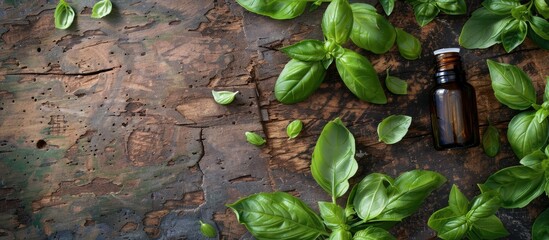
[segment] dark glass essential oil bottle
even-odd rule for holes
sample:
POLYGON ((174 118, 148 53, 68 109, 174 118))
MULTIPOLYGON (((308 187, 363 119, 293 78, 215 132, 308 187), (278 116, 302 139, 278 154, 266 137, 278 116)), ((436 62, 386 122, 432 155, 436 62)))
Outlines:
POLYGON ((434 146, 437 150, 456 148, 463 148, 475 146, 479 145, 479 131, 475 90, 470 84, 466 82, 465 73, 462 67, 459 52, 459 48, 444 48, 435 51, 434 54, 436 58, 436 71, 435 75, 436 85, 432 90, 430 96, 430 106, 431 122, 433 134, 434 146))

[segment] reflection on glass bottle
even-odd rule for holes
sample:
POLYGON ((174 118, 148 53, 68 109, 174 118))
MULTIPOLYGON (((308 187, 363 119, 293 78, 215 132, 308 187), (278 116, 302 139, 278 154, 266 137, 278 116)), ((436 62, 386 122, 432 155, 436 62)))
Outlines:
POLYGON ((464 72, 461 66, 459 48, 445 48, 434 51, 437 62, 437 66, 435 76, 436 84, 431 93, 430 106, 431 117, 434 145, 437 150, 471 147, 479 145, 479 133, 477 111, 476 98, 474 88, 466 81, 464 72))

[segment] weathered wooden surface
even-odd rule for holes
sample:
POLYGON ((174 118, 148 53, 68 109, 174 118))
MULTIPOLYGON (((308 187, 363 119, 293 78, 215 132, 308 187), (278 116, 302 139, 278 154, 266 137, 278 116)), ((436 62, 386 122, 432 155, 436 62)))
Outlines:
MULTIPOLYGON (((423 28, 416 26, 410 6, 398 1, 395 12, 388 20, 419 37, 423 44, 422 59, 415 61, 403 60, 395 48, 382 56, 360 51, 371 60, 382 80, 386 67, 392 66, 391 74, 408 80, 411 94, 404 96, 389 95, 388 105, 374 105, 359 101, 346 89, 333 68, 319 90, 305 102, 293 105, 282 105, 275 100, 272 90, 276 79, 288 58, 275 49, 306 39, 321 39, 320 21, 325 5, 294 20, 278 21, 246 12, 232 0, 176 1, 115 1, 115 11, 102 20, 90 19, 92 0, 72 2, 78 16, 69 30, 56 30, 53 25, 54 1, 5 1, 0 4, 0 239, 26 238, 37 239, 49 237, 67 239, 125 238, 200 239, 198 220, 209 222, 220 230, 222 239, 246 239, 251 237, 224 205, 244 196, 261 191, 286 191, 300 197, 315 209, 317 200, 324 200, 328 197, 315 183, 309 172, 310 156, 319 133, 327 121, 340 116, 356 137, 360 169, 353 181, 357 181, 370 172, 382 172, 395 176, 410 169, 429 169, 439 171, 450 181, 430 196, 420 211, 393 228, 392 232, 401 239, 426 239, 435 236, 425 223, 433 211, 445 206, 451 184, 457 184, 470 198, 478 193, 476 185, 498 169, 519 163, 505 140, 506 125, 515 112, 498 103, 492 92, 485 60, 489 58, 518 65, 531 76, 539 93, 543 90, 548 69, 549 52, 540 49, 528 41, 509 55, 499 46, 484 50, 463 50, 462 57, 470 82, 476 89, 482 132, 490 119, 502 132, 503 150, 495 159, 485 156, 480 147, 448 151, 436 151, 432 147, 428 114, 428 89, 432 87, 432 49, 457 45, 457 37, 466 18, 462 16, 440 16, 432 23, 423 28), (409 133, 403 141, 394 145, 377 143, 376 124, 389 114, 408 114, 414 119, 409 133), (210 93, 212 89, 240 90, 235 102, 227 107, 215 104, 210 93), (303 119, 306 128, 297 139, 287 140, 284 127, 293 119, 303 119), (264 148, 257 148, 245 142, 244 131, 255 131, 266 135, 269 143, 264 148)), ((498 214, 511 234, 510 239, 529 239, 532 221, 549 203, 544 195, 524 209, 500 210, 498 214)), ((469 6, 469 12, 478 7, 480 1, 473 1, 469 6)))

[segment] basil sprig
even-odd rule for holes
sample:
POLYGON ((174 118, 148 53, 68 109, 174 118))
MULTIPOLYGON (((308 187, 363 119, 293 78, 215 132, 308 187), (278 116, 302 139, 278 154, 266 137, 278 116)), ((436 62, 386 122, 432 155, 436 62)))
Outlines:
POLYGON ((63 0, 60 0, 56 7, 54 14, 55 26, 56 28, 61 29, 67 29, 72 23, 74 19, 75 15, 75 13, 71 6, 63 0))

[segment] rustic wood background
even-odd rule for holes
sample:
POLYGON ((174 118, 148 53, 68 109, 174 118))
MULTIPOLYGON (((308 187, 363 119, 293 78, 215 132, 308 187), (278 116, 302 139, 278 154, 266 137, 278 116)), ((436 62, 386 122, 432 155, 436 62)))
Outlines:
MULTIPOLYGON (((418 212, 393 228, 392 232, 400 239, 434 239, 435 233, 427 227, 426 221, 432 212, 446 205, 451 184, 457 184, 470 199, 480 191, 475 187, 496 170, 519 163, 505 139, 507 123, 516 112, 500 104, 494 97, 485 60, 490 59, 518 65, 533 79, 540 98, 548 74, 549 51, 540 49, 528 40, 512 53, 505 53, 501 46, 480 50, 462 50, 463 63, 470 82, 476 89, 482 133, 489 118, 502 133, 503 149, 495 158, 486 157, 480 147, 459 150, 437 151, 432 147, 427 92, 433 85, 433 49, 457 46, 457 37, 467 17, 441 15, 422 29, 416 24, 410 6, 398 0, 389 21, 420 38, 423 45, 422 58, 413 62, 401 58, 396 48, 381 56, 362 51, 373 63, 381 79, 385 79, 385 68, 392 67, 391 74, 408 81, 410 93, 404 97, 388 94, 389 102, 385 105, 374 105, 357 100, 340 81, 335 68, 330 70, 320 89, 306 101, 293 105, 282 105, 273 98, 274 82, 288 58, 276 49, 306 39, 322 39, 320 23, 326 4, 293 20, 278 21, 247 12, 232 0, 143 0, 139 1, 115 0, 113 13, 103 19, 90 19, 92 0, 71 1, 78 18, 68 30, 54 29, 53 14, 57 1, 4 0, 0 5, 0 239, 115 239, 200 239, 198 219, 217 226, 221 239, 248 239, 253 238, 224 205, 247 195, 263 191, 286 191, 298 196, 315 209, 317 200, 327 200, 328 196, 316 185, 309 171, 310 157, 318 135, 327 121, 340 117, 356 137, 360 169, 353 182, 372 172, 383 172, 395 177, 404 171, 415 169, 437 170, 448 178, 448 183, 432 194, 418 212), (385 117, 392 114, 405 114, 413 117, 413 123, 405 139, 393 146, 377 142, 376 126, 385 117), (236 101, 228 106, 216 105, 211 96, 211 89, 239 90, 236 101), (305 122, 304 132, 296 139, 287 141, 284 127, 295 118, 305 122), (260 149, 245 142, 244 131, 255 131, 266 136, 268 143, 260 149)), ((498 214, 511 234, 510 239, 530 239, 531 222, 549 203, 546 196, 542 196, 524 209, 500 210, 498 214)), ((480 0, 468 1, 468 14, 480 6, 480 0)))

